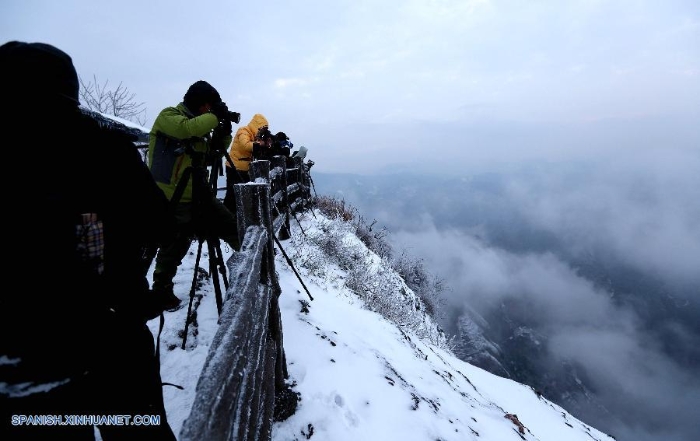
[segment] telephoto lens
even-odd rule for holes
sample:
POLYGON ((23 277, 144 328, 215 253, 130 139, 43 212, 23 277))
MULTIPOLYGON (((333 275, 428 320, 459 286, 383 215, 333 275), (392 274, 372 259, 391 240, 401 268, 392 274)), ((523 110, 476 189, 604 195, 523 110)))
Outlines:
POLYGON ((240 113, 236 112, 229 112, 229 119, 234 123, 238 124, 240 121, 240 113))

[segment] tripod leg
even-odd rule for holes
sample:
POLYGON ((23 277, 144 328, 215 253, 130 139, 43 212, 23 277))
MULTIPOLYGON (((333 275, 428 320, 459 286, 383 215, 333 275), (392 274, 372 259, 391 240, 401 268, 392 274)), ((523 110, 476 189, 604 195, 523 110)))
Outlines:
POLYGON ((221 315, 223 301, 219 277, 219 273, 217 270, 219 257, 216 253, 216 249, 211 240, 209 239, 207 242, 209 257, 209 267, 210 273, 212 277, 215 290, 215 297, 217 306, 218 314, 221 315))
POLYGON ((285 259, 292 269, 300 283, 301 283, 303 287, 311 301, 315 300, 311 295, 308 289, 301 278, 299 274, 295 268, 292 261, 286 253, 277 237, 273 235, 274 242, 275 242, 282 253, 285 259))
POLYGON ((190 296, 187 314, 186 315, 186 320, 183 335, 183 340, 181 348, 184 350, 186 346, 186 341, 188 332, 188 328, 191 320, 191 316, 194 298, 196 288, 197 268, 199 268, 199 264, 201 259, 202 245, 202 240, 199 240, 198 246, 198 250, 195 264, 193 273, 193 277, 190 292, 190 296))
POLYGON ((229 284, 228 279, 226 273, 226 269, 225 264, 223 258, 223 254, 221 248, 221 243, 217 238, 215 244, 216 254, 216 262, 219 272, 223 278, 224 284, 225 289, 228 290, 229 284))

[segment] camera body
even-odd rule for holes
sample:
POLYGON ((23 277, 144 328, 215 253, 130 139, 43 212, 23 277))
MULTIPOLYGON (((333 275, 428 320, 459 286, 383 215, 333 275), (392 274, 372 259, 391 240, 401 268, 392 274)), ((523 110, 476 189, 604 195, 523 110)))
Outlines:
POLYGON ((221 101, 216 103, 211 106, 211 112, 216 116, 220 123, 233 123, 238 124, 240 121, 240 113, 230 111, 227 106, 225 102, 221 101))
POLYGON ((258 129, 258 131, 256 135, 256 140, 260 141, 262 143, 267 143, 268 140, 272 140, 273 136, 267 126, 263 126, 258 129))
POLYGON ((258 155, 255 159, 268 159, 274 156, 282 156, 289 157, 293 145, 289 140, 289 139, 283 131, 273 135, 267 126, 263 126, 257 131, 256 140, 263 144, 269 145, 269 148, 262 149, 263 153, 258 155))
POLYGON ((225 114, 229 121, 233 122, 231 123, 239 124, 240 120, 240 113, 236 112, 227 111, 225 114))

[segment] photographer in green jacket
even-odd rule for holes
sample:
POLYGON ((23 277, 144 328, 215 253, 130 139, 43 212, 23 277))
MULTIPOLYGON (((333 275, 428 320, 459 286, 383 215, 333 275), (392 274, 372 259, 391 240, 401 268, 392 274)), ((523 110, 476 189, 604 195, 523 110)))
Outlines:
POLYGON ((181 103, 176 106, 163 109, 157 117, 151 130, 148 154, 149 167, 158 185, 169 199, 177 221, 177 233, 170 242, 159 249, 153 276, 152 290, 165 298, 170 310, 177 309, 181 301, 173 292, 173 279, 194 238, 202 234, 221 238, 236 251, 240 250, 235 213, 231 213, 216 196, 207 178, 207 167, 220 160, 231 142, 232 124, 240 122, 240 114, 229 111, 216 89, 204 81, 197 81, 189 87, 181 103))

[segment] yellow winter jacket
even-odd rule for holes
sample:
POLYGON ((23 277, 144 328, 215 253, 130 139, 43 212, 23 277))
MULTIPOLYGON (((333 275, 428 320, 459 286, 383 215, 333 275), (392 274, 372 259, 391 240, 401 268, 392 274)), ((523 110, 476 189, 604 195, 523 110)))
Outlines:
MULTIPOLYGON (((242 171, 249 171, 250 162, 253 160, 253 145, 257 133, 260 128, 268 125, 267 119, 261 114, 255 114, 247 125, 241 127, 237 130, 232 142, 229 153, 236 169, 242 171)), ((230 167, 227 160, 225 165, 230 167)))

